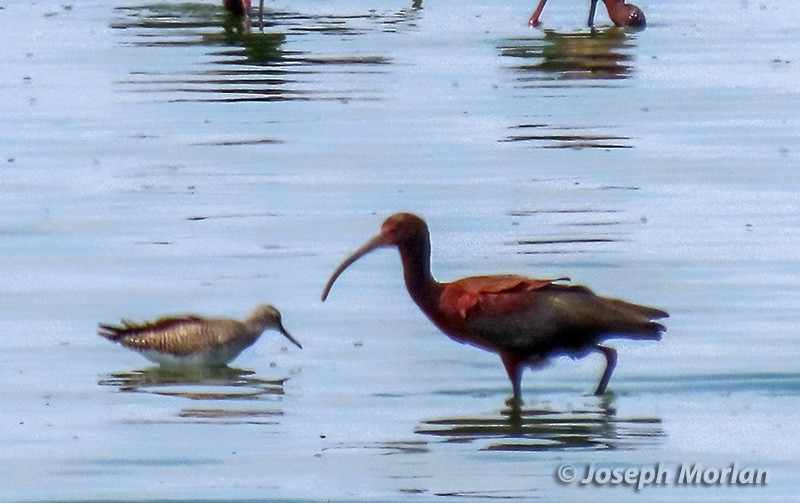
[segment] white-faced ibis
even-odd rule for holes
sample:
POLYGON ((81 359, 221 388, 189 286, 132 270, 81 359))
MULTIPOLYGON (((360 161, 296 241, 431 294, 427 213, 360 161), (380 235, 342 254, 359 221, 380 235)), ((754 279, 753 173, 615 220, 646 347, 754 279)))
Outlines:
MULTIPOLYGON (((635 27, 642 28, 646 26, 646 19, 642 10, 633 4, 626 4, 624 0, 603 0, 609 14, 610 18, 615 25, 621 27, 635 27)), ((538 26, 540 23, 539 18, 547 0, 540 0, 535 11, 529 20, 529 26, 538 26)), ((596 5, 598 0, 591 0, 588 22, 589 27, 593 26, 596 5)))
POLYGON ((513 404, 522 404, 520 383, 524 367, 543 363, 552 356, 565 355, 580 357, 595 349, 605 355, 607 366, 594 393, 598 395, 604 393, 616 363, 616 350, 600 344, 606 339, 614 337, 659 340, 665 327, 651 320, 669 316, 665 311, 596 295, 586 287, 561 284, 562 280, 542 280, 513 275, 469 277, 449 283, 438 282, 433 278, 430 268, 430 239, 427 224, 418 216, 407 213, 398 213, 385 220, 379 233, 351 255, 333 272, 322 294, 322 301, 326 299, 333 284, 343 271, 362 256, 377 248, 394 246, 399 250, 406 287, 412 299, 434 324, 452 339, 499 354, 513 386, 513 404))
POLYGON ((120 325, 100 324, 100 335, 129 349, 139 352, 149 360, 168 367, 207 366, 225 365, 254 343, 267 328, 274 328, 302 350, 301 344, 290 335, 282 325, 280 312, 273 305, 263 304, 256 307, 250 316, 244 321, 224 318, 208 318, 192 315, 164 317, 152 322, 138 323, 122 320, 120 325))

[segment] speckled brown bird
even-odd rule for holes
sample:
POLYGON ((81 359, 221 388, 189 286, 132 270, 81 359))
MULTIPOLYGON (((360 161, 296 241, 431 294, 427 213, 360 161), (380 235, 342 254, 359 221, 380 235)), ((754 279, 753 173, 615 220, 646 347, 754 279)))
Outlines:
POLYGON ((100 324, 98 334, 129 349, 140 353, 147 359, 167 367, 208 366, 217 366, 224 365, 236 358, 243 350, 255 343, 264 331, 269 328, 274 328, 302 350, 301 344, 290 335, 282 325, 280 312, 271 304, 263 304, 256 307, 248 318, 243 321, 225 318, 208 318, 195 315, 188 315, 164 317, 152 322, 137 323, 122 319, 120 325, 100 324))

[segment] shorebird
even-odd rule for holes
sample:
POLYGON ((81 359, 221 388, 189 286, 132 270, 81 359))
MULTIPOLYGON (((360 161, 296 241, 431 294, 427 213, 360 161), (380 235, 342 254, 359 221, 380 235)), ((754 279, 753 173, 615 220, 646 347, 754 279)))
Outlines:
MULTIPOLYGON (((633 27, 644 28, 646 25, 646 20, 643 10, 632 4, 626 4, 624 0, 603 0, 612 21, 616 26, 623 27, 633 27)), ((540 0, 535 11, 529 20, 529 26, 538 26, 540 23, 539 18, 547 0, 540 0)), ((593 26, 597 0, 591 0, 588 22, 589 27, 593 26)))
POLYGON ((152 322, 137 323, 122 319, 120 325, 100 324, 98 334, 129 349, 140 353, 149 360, 167 367, 220 366, 225 365, 254 343, 267 328, 274 328, 302 350, 301 344, 288 333, 281 323, 281 313, 271 304, 263 304, 256 307, 248 318, 243 321, 225 318, 209 318, 193 315, 163 317, 152 322))
POLYGON ((665 311, 596 295, 586 287, 561 284, 569 278, 543 280, 514 275, 483 276, 469 277, 449 283, 438 282, 432 276, 430 266, 430 238, 427 223, 417 215, 399 212, 385 220, 379 233, 343 261, 331 276, 322 293, 322 301, 326 300, 332 286, 343 271, 358 259, 377 248, 396 247, 400 253, 406 287, 413 301, 438 328, 452 339, 499 354, 512 384, 513 396, 509 403, 518 407, 521 403, 521 378, 524 367, 544 363, 548 358, 559 355, 582 357, 592 351, 598 351, 606 357, 606 367, 595 391, 596 396, 604 393, 616 364, 617 354, 613 348, 601 344, 606 338, 619 337, 634 339, 659 340, 666 327, 651 320, 668 317, 665 311))

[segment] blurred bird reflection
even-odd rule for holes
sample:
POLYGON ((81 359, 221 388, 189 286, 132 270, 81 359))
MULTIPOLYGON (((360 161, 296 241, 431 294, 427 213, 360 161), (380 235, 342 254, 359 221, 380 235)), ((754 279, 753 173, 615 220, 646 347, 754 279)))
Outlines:
MULTIPOLYGON (((599 80, 616 80, 629 78, 634 72, 634 61, 633 50, 636 45, 636 35, 613 27, 608 29, 563 33, 552 30, 544 30, 544 37, 508 39, 499 46, 500 55, 515 59, 512 67, 518 74, 517 81, 536 86, 544 81, 599 80)), ((574 85, 564 83, 560 85, 572 87, 574 85)))
POLYGON ((613 405, 614 395, 610 392, 597 400, 562 410, 546 407, 517 410, 507 409, 497 416, 466 418, 443 418, 424 421, 416 430, 416 434, 440 438, 445 442, 464 443, 475 443, 484 450, 525 451, 635 449, 654 446, 666 436, 659 417, 647 416, 619 417, 613 405))
POLYGON ((284 393, 284 384, 289 378, 265 379, 257 377, 253 371, 224 366, 195 368, 180 371, 168 370, 157 367, 150 367, 138 370, 111 373, 100 377, 97 384, 116 388, 122 393, 142 393, 191 400, 196 406, 181 408, 168 418, 129 417, 125 422, 132 423, 168 423, 181 422, 229 424, 276 424, 276 418, 282 416, 283 411, 276 407, 251 407, 264 402, 279 403, 284 393), (249 407, 241 407, 244 402, 249 407))

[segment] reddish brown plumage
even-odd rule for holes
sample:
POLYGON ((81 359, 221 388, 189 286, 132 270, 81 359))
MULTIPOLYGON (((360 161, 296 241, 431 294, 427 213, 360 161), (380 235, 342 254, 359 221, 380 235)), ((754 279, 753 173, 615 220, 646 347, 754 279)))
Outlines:
POLYGON ((514 300, 521 297, 515 294, 539 290, 553 283, 549 280, 538 280, 517 276, 510 275, 506 276, 486 276, 472 277, 446 284, 442 292, 439 303, 441 308, 450 313, 457 314, 465 319, 483 316, 492 313, 501 315, 518 310, 522 305, 516 305, 514 300), (499 303, 494 301, 501 299, 500 295, 513 295, 499 303))
MULTIPOLYGON (((608 12, 610 18, 615 25, 621 27, 635 27, 642 28, 646 26, 646 19, 643 11, 633 4, 626 4, 624 0, 603 0, 608 12)), ((548 0, 540 0, 539 4, 529 20, 529 26, 538 26, 540 23, 539 18, 545 5, 548 0)), ((591 0, 590 11, 588 21, 588 26, 593 26, 594 16, 596 8, 597 0, 591 0)))
POLYGON ((646 18, 643 11, 633 4, 626 4, 624 0, 603 0, 608 12, 610 18, 615 25, 621 27, 631 27, 642 28, 646 26, 646 18))
POLYGON ((322 295, 324 301, 337 277, 355 261, 376 248, 396 245, 400 253, 407 290, 416 304, 440 330, 457 341, 474 345, 500 355, 512 382, 515 402, 520 404, 520 382, 522 369, 527 365, 541 362, 552 356, 562 354, 581 356, 592 350, 598 350, 606 356, 607 366, 596 391, 597 395, 604 391, 616 360, 615 350, 599 344, 608 337, 621 337, 639 339, 659 339, 664 326, 651 320, 669 316, 665 311, 596 295, 586 287, 562 284, 562 280, 542 280, 513 275, 484 276, 470 277, 448 283, 437 282, 430 273, 430 240, 427 226, 421 218, 406 212, 390 216, 383 224, 380 232, 345 260, 332 275, 322 295))
POLYGON ((251 8, 251 0, 223 0, 223 5, 227 10, 236 15, 239 16, 249 15, 251 8))

